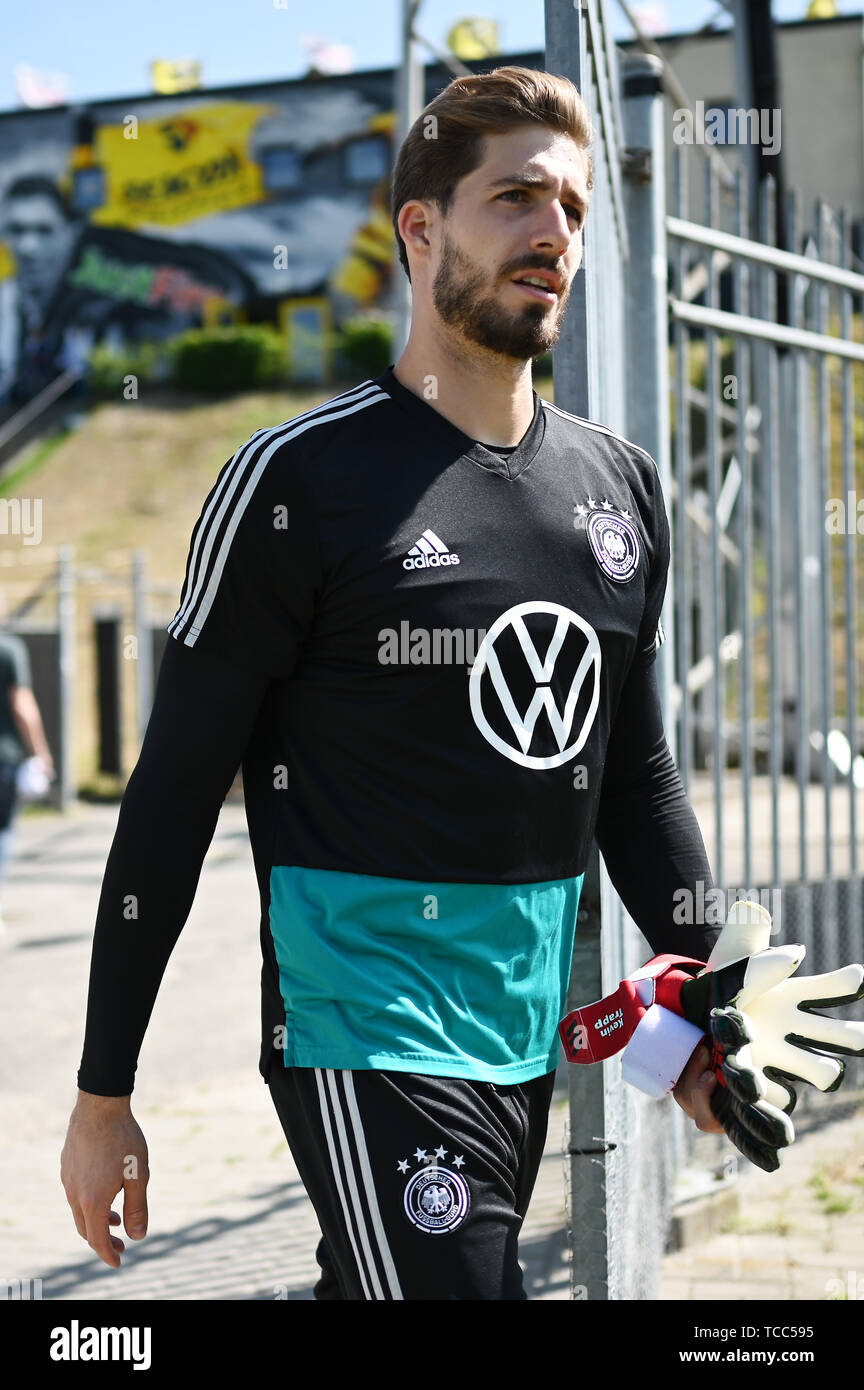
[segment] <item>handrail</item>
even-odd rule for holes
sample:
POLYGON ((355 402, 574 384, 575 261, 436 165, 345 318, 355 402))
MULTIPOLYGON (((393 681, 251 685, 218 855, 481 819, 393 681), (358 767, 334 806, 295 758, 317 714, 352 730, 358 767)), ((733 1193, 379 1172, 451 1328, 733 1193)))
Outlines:
POLYGON ((82 373, 68 368, 45 387, 0 427, 0 449, 1 449, 62 395, 76 382, 81 379, 82 373))
POLYGON ((864 275, 817 259, 790 252, 713 228, 667 215, 666 229, 669 236, 692 242, 755 262, 768 265, 779 271, 808 276, 860 294, 864 295, 864 275))

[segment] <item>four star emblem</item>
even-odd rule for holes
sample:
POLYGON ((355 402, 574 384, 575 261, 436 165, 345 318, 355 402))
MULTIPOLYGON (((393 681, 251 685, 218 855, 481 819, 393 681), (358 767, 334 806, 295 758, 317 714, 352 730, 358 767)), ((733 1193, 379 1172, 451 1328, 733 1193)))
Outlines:
MULTIPOLYGON (((425 1150, 418 1146, 414 1152, 414 1156, 418 1163, 434 1164, 436 1159, 442 1161, 446 1158, 448 1151, 443 1145, 439 1145, 434 1151, 434 1157, 425 1150)), ((397 1171, 401 1174, 407 1173, 410 1168, 410 1162, 406 1158, 397 1162, 397 1171)), ((452 1159, 453 1166, 459 1170, 465 1163, 464 1156, 458 1155, 452 1159)))

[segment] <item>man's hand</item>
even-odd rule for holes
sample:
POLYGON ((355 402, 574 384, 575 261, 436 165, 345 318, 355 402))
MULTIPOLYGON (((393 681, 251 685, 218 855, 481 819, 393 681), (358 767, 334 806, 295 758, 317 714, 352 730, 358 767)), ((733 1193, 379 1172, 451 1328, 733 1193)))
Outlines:
POLYGON ((672 1093, 676 1101, 702 1132, 711 1133, 724 1133, 724 1129, 713 1113, 711 1106, 711 1097, 718 1080, 710 1067, 710 1055, 707 1045, 703 1042, 695 1048, 672 1093))
POLYGON ((118 1226, 122 1217, 110 1207, 121 1188, 124 1194, 123 1219, 127 1235, 133 1239, 141 1239, 146 1233, 148 1219, 146 1189, 149 1176, 147 1145, 142 1132, 131 1112, 130 1097, 103 1097, 79 1091, 79 1098, 71 1116, 61 1157, 61 1179, 78 1231, 104 1263, 116 1269, 126 1245, 109 1231, 109 1225, 118 1226))

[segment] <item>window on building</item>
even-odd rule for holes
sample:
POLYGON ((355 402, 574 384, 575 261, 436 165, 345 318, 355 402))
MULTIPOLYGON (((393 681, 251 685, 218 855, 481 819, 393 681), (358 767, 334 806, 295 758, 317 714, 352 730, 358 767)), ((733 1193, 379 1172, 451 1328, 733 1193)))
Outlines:
POLYGON ((347 183, 352 186, 375 183, 387 174, 389 149, 387 140, 379 135, 351 142, 345 149, 345 178, 347 183))
POLYGON ((272 147, 261 152, 261 163, 265 189, 271 193, 280 192, 300 187, 302 180, 302 163, 299 151, 292 147, 272 147))
POLYGON ((86 213, 103 205, 105 201, 105 177, 103 167, 93 166, 76 170, 73 175, 72 202, 77 212, 86 213))

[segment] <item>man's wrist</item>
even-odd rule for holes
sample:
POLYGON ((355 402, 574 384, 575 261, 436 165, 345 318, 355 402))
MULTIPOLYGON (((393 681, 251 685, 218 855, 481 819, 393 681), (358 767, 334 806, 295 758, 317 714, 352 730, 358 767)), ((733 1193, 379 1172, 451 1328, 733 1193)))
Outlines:
POLYGON ((704 1030, 666 1007, 656 1003, 643 1015, 622 1055, 622 1078, 656 1100, 673 1089, 680 1079, 695 1049, 705 1040, 704 1030))
POLYGON ((108 1096, 88 1092, 79 1088, 76 1108, 91 1113, 127 1113, 131 1108, 131 1095, 121 1096, 108 1096))

